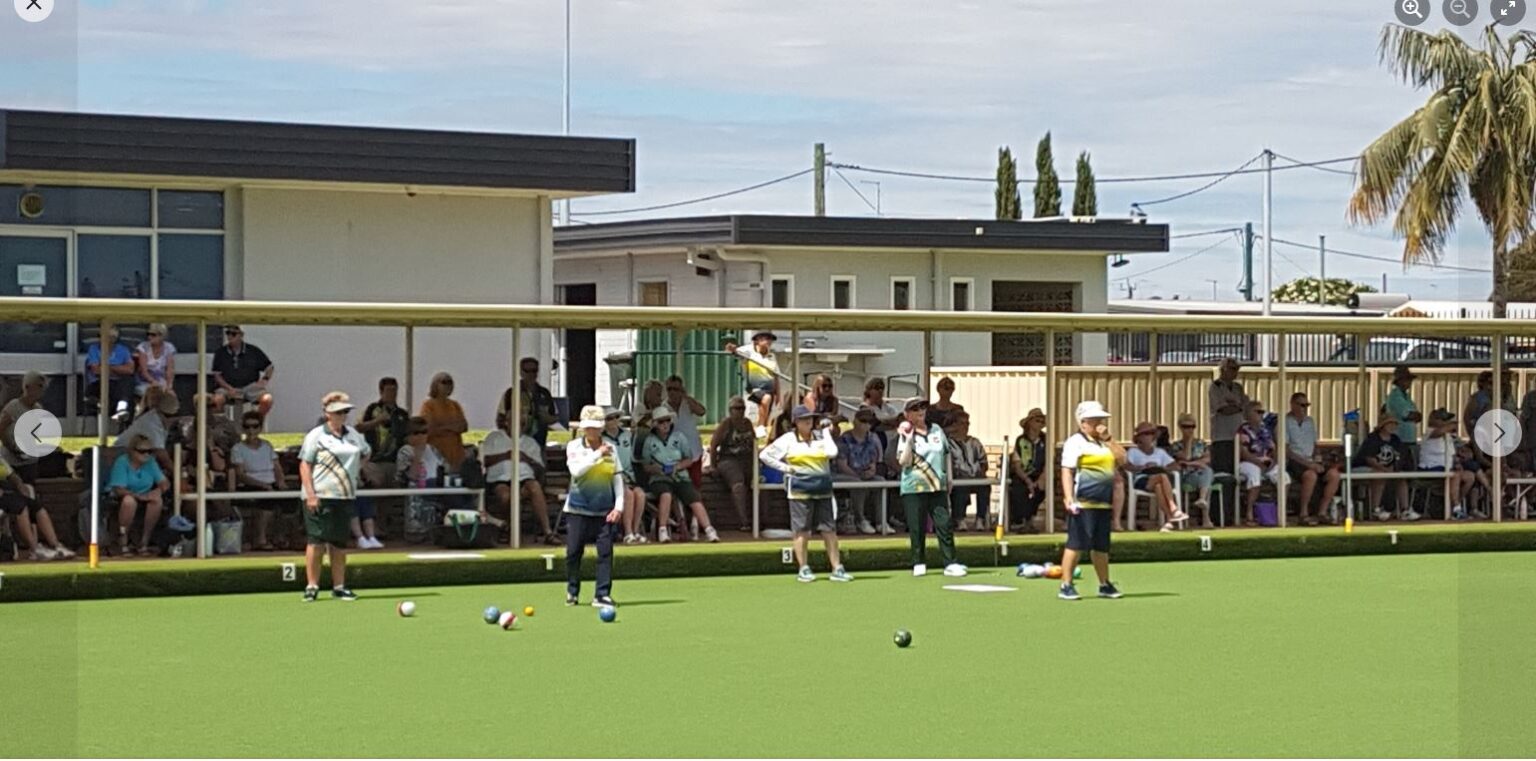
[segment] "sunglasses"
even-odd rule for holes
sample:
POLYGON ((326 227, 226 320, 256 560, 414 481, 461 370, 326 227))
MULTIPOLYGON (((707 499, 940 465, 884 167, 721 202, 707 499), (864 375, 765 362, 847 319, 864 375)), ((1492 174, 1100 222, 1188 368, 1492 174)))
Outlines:
POLYGON ((230 336, 235 336, 242 335, 244 331, 234 330, 226 330, 223 335, 230 336))
POLYGON ((261 427, 259 424, 251 424, 249 425, 244 425, 242 429, 249 431, 259 431, 261 427))
POLYGON ((160 337, 162 334, 158 332, 148 332, 146 335, 151 338, 156 337, 160 337))
POLYGON ((1181 424, 1179 427, 1182 429, 1195 429, 1197 426, 1194 424, 1181 424))
POLYGON ((732 406, 728 409, 731 411, 745 411, 745 406, 732 406))
POLYGON ((408 432, 408 436, 424 436, 428 434, 428 432, 424 430, 414 430, 408 432))
POLYGON ((144 449, 136 448, 134 451, 140 454, 151 454, 155 451, 152 449, 144 449))

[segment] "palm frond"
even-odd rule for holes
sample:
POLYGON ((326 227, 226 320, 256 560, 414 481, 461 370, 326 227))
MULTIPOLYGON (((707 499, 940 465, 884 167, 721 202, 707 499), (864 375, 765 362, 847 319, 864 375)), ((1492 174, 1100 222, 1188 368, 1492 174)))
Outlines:
POLYGON ((1390 24, 1384 28, 1379 48, 1380 59, 1391 71, 1416 88, 1429 87, 1436 90, 1448 83, 1464 80, 1483 66, 1484 55, 1447 29, 1436 35, 1399 25, 1390 24))

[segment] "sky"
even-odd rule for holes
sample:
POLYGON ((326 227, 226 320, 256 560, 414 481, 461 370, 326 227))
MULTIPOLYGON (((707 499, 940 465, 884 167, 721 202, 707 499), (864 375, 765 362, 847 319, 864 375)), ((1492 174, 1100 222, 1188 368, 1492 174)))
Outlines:
MULTIPOLYGON (((1285 3, 1194 0, 883 0, 572 0, 572 133, 637 139, 638 193, 577 200, 572 211, 578 221, 746 212, 811 213, 813 193, 809 175, 747 193, 649 214, 606 213, 700 198, 809 169, 815 142, 825 143, 833 163, 938 174, 991 177, 1004 144, 1021 157, 1020 177, 1033 177, 1034 144, 1048 131, 1053 135, 1057 172, 1071 178, 1076 154, 1088 150, 1100 179, 1230 171, 1268 149, 1295 160, 1314 161, 1355 155, 1425 98, 1379 64, 1377 47, 1382 27, 1395 19, 1389 0, 1294 0, 1285 3)), ((34 25, 0 8, 0 107, 553 134, 561 133, 563 0, 57 0, 52 17, 34 25)), ((1380 257, 1387 262, 1329 255, 1326 273, 1430 299, 1485 299, 1488 273, 1403 265, 1389 226, 1351 227, 1343 212, 1354 178, 1305 167, 1273 174, 1274 237, 1380 257)), ((1236 235, 1178 237, 1168 254, 1137 255, 1111 273, 1111 297, 1235 299, 1243 265, 1236 235)), ((909 179, 845 169, 828 174, 828 214, 943 218, 991 218, 992 184, 909 179)), ((1179 200, 1144 206, 1152 221, 1167 223, 1175 236, 1252 224, 1262 233, 1262 175, 1248 173, 1179 200)), ((1197 180, 1100 184, 1100 216, 1126 216, 1131 203, 1156 201, 1209 183, 1197 180)), ((1467 270, 1488 269, 1488 240, 1473 215, 1455 234, 1442 263, 1467 270)), ((1275 245, 1274 284, 1319 273, 1317 250, 1275 245)), ((1254 270, 1260 291, 1265 280, 1261 241, 1254 270)), ((1445 28, 1435 2, 1426 29, 1445 28)))

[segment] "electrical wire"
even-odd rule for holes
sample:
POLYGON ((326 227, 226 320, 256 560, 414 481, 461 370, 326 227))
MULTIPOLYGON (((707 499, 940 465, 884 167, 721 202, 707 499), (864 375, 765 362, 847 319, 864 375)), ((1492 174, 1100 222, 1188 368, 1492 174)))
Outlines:
POLYGON ((860 191, 856 187, 841 171, 834 168, 834 173, 873 211, 878 215, 880 211, 876 205, 870 202, 868 198, 860 191))
POLYGON ((1255 156, 1236 169, 1209 182, 1197 188, 1170 196, 1149 201, 1134 202, 1133 206, 1140 207, 1150 206, 1174 201, 1194 195, 1209 189, 1226 180, 1245 169, 1263 157, 1263 153, 1255 156))
MULTIPOLYGON (((870 167, 854 164, 828 162, 829 167, 874 174, 934 180, 995 183, 996 177, 986 177, 939 174, 870 167)), ((1118 177, 1101 177, 1094 179, 1097 184, 1156 182, 1225 177, 1236 174, 1252 174, 1266 171, 1263 167, 1244 169, 1237 171, 1118 177)), ((1359 157, 1352 156, 1320 161, 1299 163, 1273 167, 1273 171, 1282 171, 1356 161, 1359 157)), ((1075 184, 1075 178, 1063 178, 1058 181, 1063 185, 1075 184)), ((1036 184, 1038 179, 1018 179, 1018 184, 1036 184)))
POLYGON ((1210 245, 1195 252, 1144 271, 1130 274, 1125 276, 1113 279, 1114 283, 1144 276, 1195 258, 1229 242, 1225 237, 1210 245))
POLYGON ((720 193, 671 203, 642 207, 584 212, 578 216, 588 217, 604 216, 654 211, 668 209, 716 200, 757 190, 790 180, 811 173, 814 169, 808 168, 797 172, 779 177, 775 179, 720 193))
MULTIPOLYGON (((1402 258, 1372 255, 1330 248, 1324 248, 1325 253, 1352 258, 1403 265, 1402 258)), ((1425 262, 1418 265, 1438 269, 1454 271, 1486 274, 1491 273, 1491 269, 1485 268, 1478 268, 1425 262)), ((1277 244, 1286 245, 1313 251, 1317 250, 1316 246, 1278 238, 1273 238, 1273 242, 1277 244)), ((1255 239, 1262 239, 1263 235, 1255 235, 1255 239)))
POLYGON ((1354 172, 1314 165, 1282 154, 1274 153, 1276 157, 1292 162, 1295 166, 1304 166, 1324 172, 1352 177, 1356 176, 1354 172))
POLYGON ((1168 236, 1172 239, 1180 239, 1209 236, 1219 234, 1225 234, 1239 232, 1242 228, 1235 227, 1190 233, 1184 233, 1168 236))

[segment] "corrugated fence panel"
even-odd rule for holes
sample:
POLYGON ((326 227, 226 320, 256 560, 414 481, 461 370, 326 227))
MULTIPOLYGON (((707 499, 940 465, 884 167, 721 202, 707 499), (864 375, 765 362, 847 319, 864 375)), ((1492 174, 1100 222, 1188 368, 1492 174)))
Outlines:
MULTIPOLYGON (((1098 400, 1112 413, 1111 430, 1117 440, 1128 441, 1136 423, 1149 419, 1174 431, 1178 414, 1188 411, 1197 417, 1201 437, 1209 436, 1208 389, 1217 372, 1208 368, 1160 367, 1157 374, 1158 403, 1155 415, 1152 402, 1152 375, 1147 367, 1058 367, 1056 394, 1047 413, 1056 430, 1051 439, 1060 440, 1075 428, 1075 407, 1082 400, 1098 400)), ((1362 405, 1359 371, 1347 368, 1302 368, 1288 371, 1285 388, 1281 387, 1277 368, 1244 367, 1239 378, 1249 396, 1277 414, 1287 414, 1290 395, 1296 391, 1307 392, 1322 440, 1336 441, 1342 439, 1344 414, 1362 407, 1368 428, 1390 390, 1391 368, 1368 368, 1364 388, 1366 404, 1362 405)), ((972 368, 934 368, 933 377, 949 376, 956 381, 955 399, 971 413, 973 434, 989 444, 1018 434, 1017 421, 1032 407, 1046 408, 1046 373, 1044 367, 972 368)), ((1427 418, 1429 412, 1441 406, 1458 414, 1474 390, 1478 368, 1415 369, 1417 378, 1409 394, 1427 418)), ((1511 405, 1516 405, 1536 377, 1536 370, 1516 370, 1511 405)))
MULTIPOLYGON (((728 398, 742 391, 744 386, 738 363, 722 351, 726 340, 736 335, 733 331, 694 330, 684 336, 683 377, 689 393, 705 405, 708 411, 702 423, 713 423, 725 415, 728 398)), ((650 380, 663 381, 674 373, 676 365, 674 333, 666 330, 639 330, 637 334, 635 361, 636 396, 650 380)))

